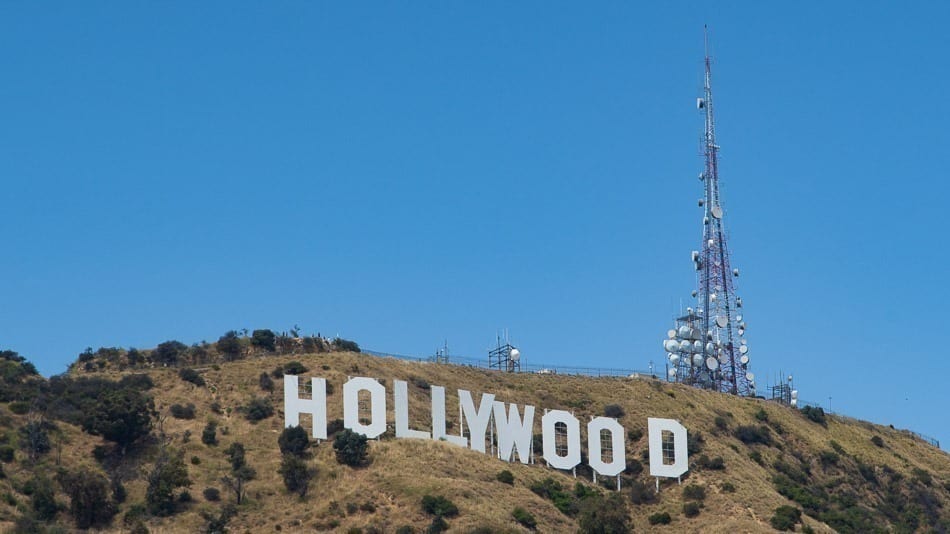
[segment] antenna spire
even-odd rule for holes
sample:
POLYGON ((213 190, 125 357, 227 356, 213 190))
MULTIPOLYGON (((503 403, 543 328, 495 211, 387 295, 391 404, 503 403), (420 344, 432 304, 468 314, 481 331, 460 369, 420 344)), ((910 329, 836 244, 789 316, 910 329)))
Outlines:
POLYGON ((691 253, 697 276, 697 289, 691 293, 695 299, 695 308, 687 308, 686 314, 676 319, 675 329, 670 331, 663 345, 669 353, 670 379, 704 388, 743 395, 755 395, 754 377, 749 368, 749 349, 744 338, 746 325, 742 317, 742 299, 736 295, 736 280, 740 270, 731 268, 727 236, 724 226, 724 211, 721 203, 718 170, 718 152, 720 148, 716 141, 711 82, 711 60, 709 54, 708 29, 704 24, 704 86, 703 97, 698 99, 697 104, 704 117, 703 153, 705 170, 699 175, 705 192, 698 205, 703 208, 703 237, 700 249, 691 253))

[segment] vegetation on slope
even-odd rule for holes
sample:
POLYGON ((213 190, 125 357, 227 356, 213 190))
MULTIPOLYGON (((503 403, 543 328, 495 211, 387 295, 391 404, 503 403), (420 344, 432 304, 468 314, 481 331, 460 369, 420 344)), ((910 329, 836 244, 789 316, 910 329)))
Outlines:
MULTIPOLYGON (((859 421, 645 379, 506 374, 458 366, 406 362, 335 350, 357 348, 351 343, 260 330, 227 333, 213 344, 164 343, 152 350, 101 349, 85 351, 67 375, 43 379, 25 359, 10 351, 0 353, 0 530, 40 532, 76 527, 140 532, 170 530, 206 532, 300 530, 366 532, 527 532, 621 532, 650 529, 731 531, 790 530, 831 532, 938 531, 950 529, 950 459, 946 454, 900 431, 859 421), (448 407, 457 403, 456 388, 496 394, 498 400, 574 412, 581 421, 605 413, 618 418, 627 431, 627 467, 617 493, 615 479, 597 478, 583 463, 574 475, 539 465, 505 464, 490 456, 437 441, 394 440, 392 427, 378 440, 366 440, 343 429, 340 387, 349 375, 376 377, 392 392, 392 379, 409 381, 411 427, 428 430, 430 384, 445 386, 448 407), (315 443, 302 428, 283 429, 280 376, 287 370, 328 379, 329 442, 315 443), (647 472, 646 418, 652 416, 678 418, 689 430, 690 468, 681 485, 663 480, 659 494, 647 472)), ((447 426, 457 432, 461 425, 456 412, 449 408, 447 426)), ((540 459, 539 438, 534 453, 540 459)))

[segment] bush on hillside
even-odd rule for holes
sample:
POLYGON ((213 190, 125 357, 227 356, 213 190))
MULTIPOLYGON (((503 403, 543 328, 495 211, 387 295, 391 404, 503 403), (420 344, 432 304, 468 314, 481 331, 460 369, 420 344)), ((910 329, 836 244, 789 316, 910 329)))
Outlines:
POLYGON ((283 365, 283 374, 290 375, 302 375, 310 370, 299 361, 292 361, 283 365))
POLYGON ((287 490, 297 494, 301 497, 304 497, 308 491, 310 482, 316 473, 315 469, 310 468, 304 460, 298 456, 291 454, 284 454, 278 472, 281 476, 287 490))
POLYGON ((578 522, 581 531, 591 533, 612 533, 623 534, 633 530, 620 494, 614 492, 606 497, 596 494, 588 496, 581 501, 578 522))
POLYGON ((299 457, 305 454, 310 446, 309 436, 302 426, 297 425, 295 426, 287 427, 283 430, 278 438, 278 442, 279 448, 282 454, 290 454, 299 457))
POLYGON ((87 406, 88 411, 82 422, 83 430, 91 434, 100 436, 119 445, 123 451, 139 439, 149 434, 152 427, 152 419, 154 412, 153 401, 138 390, 131 388, 124 388, 104 392, 98 397, 97 402, 91 403, 87 406))
POLYGON ((818 407, 804 406, 800 411, 806 418, 813 422, 826 426, 827 424, 826 415, 822 407, 818 407))
POLYGON ((536 528, 537 522, 533 515, 522 507, 516 507, 512 512, 512 517, 520 524, 532 530, 536 528))
POLYGON ((424 495, 421 502, 423 510, 428 513, 440 517, 453 517, 458 515, 459 511, 456 505, 450 500, 443 496, 424 495))
POLYGON ((274 409, 271 400, 268 398, 254 398, 244 408, 246 419, 252 422, 256 422, 272 416, 274 413, 274 409))
POLYGON ((178 373, 180 378, 185 381, 193 384, 197 386, 202 387, 206 385, 204 378, 196 371, 190 368, 181 368, 178 373))
POLYGON ((496 480, 506 484, 513 485, 514 481, 514 476, 511 472, 507 470, 503 470, 496 475, 496 480))
POLYGON ((156 364, 170 366, 176 365, 183 354, 188 350, 188 346, 175 340, 170 340, 160 344, 151 352, 151 358, 156 364))
POLYGON ((274 381, 268 373, 265 372, 260 374, 259 379, 259 386, 263 391, 272 392, 274 391, 275 387, 274 381))
POLYGON ((276 336, 274 332, 268 329, 259 329, 253 331, 251 336, 250 343, 256 347, 273 353, 276 349, 276 336))
POLYGON ((365 465, 367 461, 368 451, 368 441, 365 435, 359 434, 349 429, 345 429, 336 434, 333 445, 338 462, 353 467, 359 467, 365 465))
POLYGON ((671 523, 672 519, 669 513, 665 512, 658 512, 660 513, 655 513, 649 516, 648 520, 651 525, 666 525, 671 523))
POLYGON ((339 337, 334 339, 333 343, 337 350, 342 351, 360 353, 361 350, 358 344, 354 341, 344 339, 339 337))
POLYGON ((183 419, 190 420, 195 418, 195 405, 191 403, 185 405, 177 404, 178 403, 171 405, 170 410, 172 416, 177 419, 183 419))
POLYGON ((684 503, 682 508, 684 516, 688 518, 696 517, 700 514, 701 506, 699 503, 691 501, 684 503))
POLYGON ((70 499, 69 512, 74 521, 77 528, 84 529, 108 524, 117 511, 115 504, 109 499, 110 485, 106 478, 100 474, 83 469, 76 472, 61 472, 58 477, 61 486, 70 499))
POLYGON ((618 419, 625 415, 625 411, 620 405, 616 404, 610 404, 605 406, 604 411, 604 415, 607 417, 618 419))
POLYGON ((762 425, 758 426, 752 425, 743 425, 736 428, 735 433, 736 438, 748 445, 758 443, 766 445, 771 445, 772 441, 770 429, 766 426, 762 425))
POLYGON ((784 505, 775 509, 775 512, 770 521, 771 526, 776 530, 783 531, 795 531, 795 527, 801 520, 801 511, 797 508, 788 505, 784 505))

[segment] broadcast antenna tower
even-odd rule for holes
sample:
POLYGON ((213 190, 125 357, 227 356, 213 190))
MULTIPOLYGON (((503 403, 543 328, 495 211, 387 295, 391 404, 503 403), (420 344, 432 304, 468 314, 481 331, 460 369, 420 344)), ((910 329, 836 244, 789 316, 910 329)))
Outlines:
POLYGON ((663 342, 671 365, 668 372, 669 379, 701 387, 739 395, 755 395, 754 375, 749 371, 748 347, 744 338, 746 325, 741 314, 742 300, 735 292, 739 269, 731 269, 727 237, 723 221, 724 213, 720 197, 718 169, 718 153, 720 148, 716 141, 713 99, 711 84, 711 60, 708 49, 708 35, 704 35, 705 46, 704 75, 704 96, 697 100, 697 108, 704 113, 705 123, 703 139, 704 170, 699 177, 704 187, 704 197, 697 202, 704 209, 702 250, 692 252, 692 258, 697 274, 698 288, 691 293, 696 300, 696 308, 687 308, 686 314, 675 319, 675 329, 668 331, 668 339, 663 342))

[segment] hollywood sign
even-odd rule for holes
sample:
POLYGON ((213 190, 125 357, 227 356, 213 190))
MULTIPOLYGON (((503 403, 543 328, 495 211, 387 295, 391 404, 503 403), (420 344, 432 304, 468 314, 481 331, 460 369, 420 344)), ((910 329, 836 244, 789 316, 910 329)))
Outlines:
MULTIPOLYGON (((440 440, 486 454, 486 438, 490 436, 497 447, 497 458, 511 462, 516 457, 522 463, 530 463, 536 407, 496 401, 494 394, 483 393, 477 407, 470 391, 458 389, 460 431, 467 427, 469 436, 449 434, 446 430, 445 387, 431 385, 431 431, 411 429, 409 423, 408 382, 394 379, 393 396, 396 438, 440 440)), ((385 386, 373 378, 351 377, 343 386, 343 427, 370 438, 377 438, 387 430, 387 396, 385 386), (362 391, 368 394, 370 416, 367 423, 361 422, 359 396, 362 391)), ((650 417, 648 421, 648 438, 651 476, 678 478, 688 470, 687 431, 677 420, 650 417), (671 464, 665 462, 663 449, 665 432, 673 447, 671 464)), ((581 463, 581 423, 572 413, 562 410, 545 410, 541 418, 543 445, 543 458, 548 465, 557 469, 571 470, 581 463), (566 446, 560 452, 556 445, 558 424, 563 424, 566 446)), ((625 430, 615 418, 596 417, 587 422, 588 464, 597 475, 618 476, 626 467, 625 430), (609 435, 611 457, 605 462, 604 436, 609 435)), ((311 378, 312 394, 310 399, 300 398, 298 375, 284 375, 284 410, 286 427, 298 426, 300 414, 310 414, 312 421, 312 437, 319 440, 327 440, 326 379, 311 378)))

